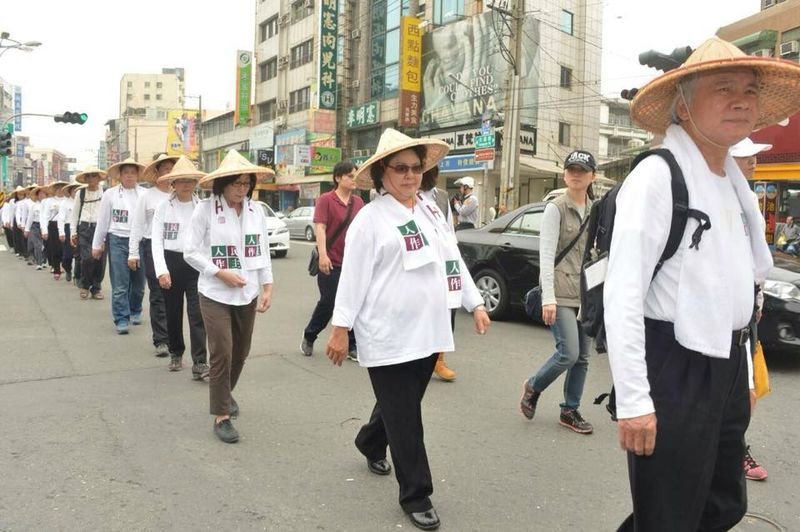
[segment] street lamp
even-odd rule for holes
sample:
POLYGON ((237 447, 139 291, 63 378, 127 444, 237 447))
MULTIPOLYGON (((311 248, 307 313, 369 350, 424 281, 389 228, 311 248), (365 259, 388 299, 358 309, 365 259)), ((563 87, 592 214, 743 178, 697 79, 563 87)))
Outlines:
POLYGON ((7 51, 10 49, 17 49, 23 51, 30 52, 35 48, 42 45, 42 43, 38 41, 33 41, 21 42, 10 38, 10 33, 6 32, 2 32, 0 35, 0 58, 7 51))

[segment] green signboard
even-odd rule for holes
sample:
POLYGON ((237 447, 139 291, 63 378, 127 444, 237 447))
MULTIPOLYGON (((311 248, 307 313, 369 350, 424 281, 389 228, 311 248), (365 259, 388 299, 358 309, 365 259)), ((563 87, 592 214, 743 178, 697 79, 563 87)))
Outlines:
POLYGON ((380 123, 380 109, 378 101, 372 101, 361 105, 349 108, 346 117, 346 128, 353 128, 376 125, 380 123))
POLYGON ((235 113, 235 121, 236 125, 247 125, 250 121, 250 108, 251 96, 252 74, 252 52, 239 50, 237 64, 237 99, 235 113))
POLYGON ((337 101, 337 49, 338 17, 337 0, 321 0, 320 29, 319 35, 320 41, 319 82, 319 109, 335 110, 337 101))
POLYGON ((477 135, 474 140, 474 146, 476 149, 485 148, 491 148, 495 147, 495 135, 493 134, 477 135))

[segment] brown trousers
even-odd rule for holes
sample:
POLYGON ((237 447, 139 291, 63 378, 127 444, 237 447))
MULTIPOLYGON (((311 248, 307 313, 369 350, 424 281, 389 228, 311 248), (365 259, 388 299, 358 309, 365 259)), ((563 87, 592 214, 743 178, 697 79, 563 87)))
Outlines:
POLYGON ((200 294, 200 306, 207 335, 210 370, 209 381, 210 403, 210 413, 214 415, 229 415, 231 407, 231 393, 237 383, 250 349, 258 298, 246 305, 238 306, 219 303, 200 294))

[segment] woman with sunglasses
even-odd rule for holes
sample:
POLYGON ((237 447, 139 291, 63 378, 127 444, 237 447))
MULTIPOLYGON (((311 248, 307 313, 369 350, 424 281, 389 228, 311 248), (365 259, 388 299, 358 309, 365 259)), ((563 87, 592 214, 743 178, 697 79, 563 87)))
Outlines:
POLYGON ((369 422, 361 428, 355 440, 356 447, 366 460, 369 471, 378 475, 388 475, 392 470, 385 456, 388 445, 400 490, 399 503, 416 527, 426 530, 438 529, 440 521, 430 499, 433 487, 423 436, 421 402, 439 353, 453 351, 454 345, 450 322, 450 309, 461 306, 473 313, 476 331, 484 335, 490 322, 481 298, 460 256, 454 234, 445 214, 419 192, 423 172, 436 165, 448 151, 447 143, 433 139, 414 139, 388 128, 382 135, 376 153, 357 170, 356 181, 361 189, 375 188, 379 195, 358 213, 348 231, 340 281, 332 320, 333 328, 326 353, 335 365, 341 365, 348 352, 348 330, 354 330, 359 348, 359 364, 368 370, 376 400, 369 422))

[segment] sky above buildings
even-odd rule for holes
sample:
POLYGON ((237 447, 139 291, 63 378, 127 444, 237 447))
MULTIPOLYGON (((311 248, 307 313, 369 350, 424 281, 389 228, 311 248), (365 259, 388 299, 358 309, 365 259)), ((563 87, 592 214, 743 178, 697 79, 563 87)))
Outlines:
MULTIPOLYGON (((255 42, 255 2, 251 0, 232 0, 225 2, 210 0, 26 0, 4 10, 0 29, 20 41, 41 41, 43 45, 30 53, 9 49, 0 59, 0 77, 23 88, 23 112, 40 113, 87 112, 90 120, 84 126, 57 124, 48 118, 24 117, 22 134, 31 136, 33 146, 55 148, 79 160, 79 166, 96 159, 97 144, 104 136, 104 123, 118 114, 119 84, 122 73, 158 73, 165 67, 184 67, 186 72, 187 107, 195 102, 189 96, 203 94, 203 108, 217 110, 232 109, 234 103, 236 49, 253 49, 255 42)), ((583 80, 594 85, 603 95, 616 96, 621 89, 640 86, 656 75, 655 71, 638 65, 638 53, 652 48, 666 52, 683 45, 696 46, 721 26, 758 12, 760 0, 604 0, 603 41, 589 46, 603 45, 602 80, 583 80)), ((543 13, 544 18, 556 20, 556 14, 543 13)))

